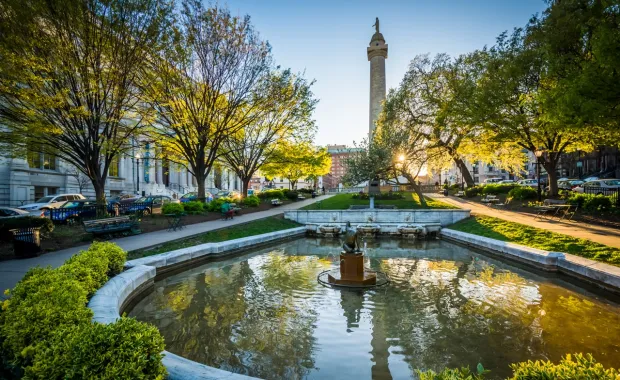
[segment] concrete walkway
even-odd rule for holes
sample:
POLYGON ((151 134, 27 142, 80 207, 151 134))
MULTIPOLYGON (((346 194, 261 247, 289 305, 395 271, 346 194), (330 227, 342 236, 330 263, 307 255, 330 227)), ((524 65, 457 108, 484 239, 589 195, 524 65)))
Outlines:
POLYGON ((494 208, 464 199, 450 196, 446 197, 442 195, 434 194, 425 194, 428 196, 443 202, 451 204, 460 208, 470 209, 472 214, 484 215, 502 219, 571 236, 573 237, 587 239, 602 244, 618 248, 620 248, 620 230, 612 228, 589 224, 582 222, 550 220, 546 219, 541 220, 537 219, 531 214, 494 208))
MULTIPOLYGON (((206 232, 281 214, 288 210, 294 210, 327 198, 333 195, 326 195, 313 199, 307 199, 278 207, 268 210, 236 216, 231 220, 217 220, 189 225, 179 231, 169 231, 163 230, 111 240, 127 251, 139 249, 157 245, 170 241, 206 232)), ((12 288, 30 268, 37 266, 47 266, 58 267, 73 255, 81 250, 87 249, 90 244, 84 245, 48 253, 38 257, 19 260, 0 261, 0 299, 5 299, 4 290, 12 288)))

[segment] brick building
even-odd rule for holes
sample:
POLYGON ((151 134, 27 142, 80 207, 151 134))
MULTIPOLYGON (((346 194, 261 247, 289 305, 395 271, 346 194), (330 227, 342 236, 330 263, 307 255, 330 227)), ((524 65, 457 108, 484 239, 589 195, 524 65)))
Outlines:
POLYGON ((337 188, 346 172, 346 159, 354 152, 358 151, 360 148, 350 148, 345 145, 327 145, 327 150, 331 157, 332 161, 330 172, 325 176, 323 178, 323 184, 326 189, 337 188))

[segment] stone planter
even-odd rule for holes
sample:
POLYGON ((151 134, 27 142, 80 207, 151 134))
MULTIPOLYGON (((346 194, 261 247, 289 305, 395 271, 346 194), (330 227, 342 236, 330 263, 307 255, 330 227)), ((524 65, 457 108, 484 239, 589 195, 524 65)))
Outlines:
POLYGON ((368 224, 361 224, 357 226, 356 230, 364 237, 373 237, 378 233, 379 233, 381 229, 380 225, 376 224, 366 223, 368 224))
POLYGON ((328 224, 324 225, 320 225, 318 228, 318 232, 322 235, 326 237, 334 237, 339 235, 341 230, 341 227, 337 225, 333 224, 328 224))
POLYGON ((411 224, 405 224, 397 226, 397 229, 401 236, 408 238, 418 238, 422 237, 427 234, 426 233, 424 226, 411 224))

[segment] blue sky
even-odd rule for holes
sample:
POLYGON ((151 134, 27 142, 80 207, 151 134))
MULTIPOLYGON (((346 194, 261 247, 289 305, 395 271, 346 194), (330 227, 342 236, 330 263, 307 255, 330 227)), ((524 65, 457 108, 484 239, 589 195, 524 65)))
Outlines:
POLYGON ((369 84, 369 63, 366 56, 366 48, 374 31, 373 25, 376 17, 380 19, 381 30, 389 47, 388 58, 386 62, 387 88, 397 87, 411 60, 418 54, 448 53, 453 56, 492 44, 501 32, 525 25, 531 16, 545 10, 544 0, 362 0, 228 0, 226 3, 233 13, 240 15, 249 14, 262 37, 271 43, 277 63, 317 80, 312 91, 320 101, 315 112, 318 129, 315 143, 322 145, 338 143, 350 145, 366 136, 368 130, 369 84))

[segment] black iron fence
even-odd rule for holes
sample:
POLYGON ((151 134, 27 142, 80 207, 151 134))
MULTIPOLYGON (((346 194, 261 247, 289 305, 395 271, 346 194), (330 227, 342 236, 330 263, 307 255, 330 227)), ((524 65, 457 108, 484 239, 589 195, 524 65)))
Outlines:
POLYGON ((87 205, 82 207, 50 209, 46 214, 54 223, 66 223, 70 224, 83 221, 127 215, 135 215, 140 216, 152 214, 155 211, 161 211, 157 208, 154 208, 152 204, 148 203, 130 203, 126 204, 118 203, 117 204, 99 205, 87 205))
POLYGON ((620 207, 620 188, 593 187, 589 187, 585 186, 584 189, 584 193, 588 194, 597 195, 602 195, 610 197, 612 202, 617 206, 615 207, 620 207))

